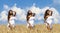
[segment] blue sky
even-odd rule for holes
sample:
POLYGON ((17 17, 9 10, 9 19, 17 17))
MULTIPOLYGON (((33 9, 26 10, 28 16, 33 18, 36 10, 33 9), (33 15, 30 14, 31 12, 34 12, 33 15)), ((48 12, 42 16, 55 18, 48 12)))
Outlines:
POLYGON ((41 8, 45 7, 46 6, 50 6, 53 2, 53 0, 0 0, 0 10, 3 10, 3 5, 6 4, 10 6, 13 6, 16 2, 18 8, 19 7, 24 8, 28 6, 32 6, 33 3, 37 4, 35 5, 41 8))
MULTIPOLYGON (((9 9, 9 7, 12 8, 16 3, 16 7, 19 8, 26 10, 26 8, 34 6, 32 5, 35 4, 35 7, 41 9, 45 8, 46 7, 50 7, 51 8, 52 7, 57 10, 58 13, 60 14, 60 0, 55 1, 57 0, 0 0, 0 15, 4 10, 6 11, 8 10, 5 10, 4 6, 5 5, 7 5, 9 9)), ((1 19, 1 15, 0 17, 1 19)), ((26 12, 26 11, 25 10, 25 12, 26 12)), ((37 12, 38 12, 38 11, 37 10, 37 12)), ((38 21, 38 20, 37 19, 37 21, 38 21)), ((60 16, 60 15, 59 15, 59 16, 60 16)))
MULTIPOLYGON (((45 7, 46 6, 54 7, 55 8, 60 12, 59 7, 60 9, 59 5, 60 7, 60 4, 54 4, 54 1, 56 0, 0 0, 0 10, 3 10, 3 5, 6 4, 10 6, 10 7, 14 5, 16 2, 17 6, 17 7, 26 8, 24 7, 32 6, 33 3, 37 4, 35 5, 41 8, 45 7)), ((58 0, 57 1, 58 3, 58 0)))

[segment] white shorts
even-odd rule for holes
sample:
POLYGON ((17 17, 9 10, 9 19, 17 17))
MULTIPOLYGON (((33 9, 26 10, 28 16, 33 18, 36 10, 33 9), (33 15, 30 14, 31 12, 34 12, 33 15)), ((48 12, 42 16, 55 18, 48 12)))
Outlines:
POLYGON ((29 21, 29 22, 28 24, 27 22, 27 27, 29 27, 29 23, 30 23, 33 28, 34 24, 34 21, 29 21))
POLYGON ((15 22, 13 21, 9 21, 8 25, 7 26, 8 28, 9 24, 10 23, 14 28, 15 26, 15 22))
POLYGON ((45 23, 47 27, 48 25, 49 24, 49 25, 51 29, 52 27, 52 23, 49 23, 47 24, 48 23, 45 23))

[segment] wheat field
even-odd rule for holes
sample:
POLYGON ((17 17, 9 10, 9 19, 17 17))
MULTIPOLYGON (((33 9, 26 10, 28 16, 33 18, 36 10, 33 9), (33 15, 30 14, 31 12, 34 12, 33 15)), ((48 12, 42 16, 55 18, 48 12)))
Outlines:
POLYGON ((26 27, 26 25, 16 25, 15 29, 11 30, 7 30, 9 29, 4 25, 0 25, 0 33, 60 33, 60 24, 54 24, 53 27, 52 31, 49 31, 47 30, 45 25, 43 24, 39 25, 34 25, 36 26, 32 29, 31 30, 26 27))

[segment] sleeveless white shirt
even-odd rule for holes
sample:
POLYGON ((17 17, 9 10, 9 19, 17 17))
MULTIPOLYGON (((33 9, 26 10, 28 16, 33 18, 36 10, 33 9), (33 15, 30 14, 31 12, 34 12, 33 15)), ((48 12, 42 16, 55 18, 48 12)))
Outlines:
POLYGON ((10 25, 11 24, 15 24, 15 19, 16 19, 13 15, 9 20, 10 25))
POLYGON ((51 16, 49 16, 46 21, 47 23, 52 24, 53 20, 53 17, 51 16))

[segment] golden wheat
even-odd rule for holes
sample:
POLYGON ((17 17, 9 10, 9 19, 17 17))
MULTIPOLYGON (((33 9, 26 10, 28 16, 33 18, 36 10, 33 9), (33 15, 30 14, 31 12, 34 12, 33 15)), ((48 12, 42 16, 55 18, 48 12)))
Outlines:
POLYGON ((4 25, 0 25, 0 33, 60 33, 60 24, 54 24, 53 27, 52 31, 49 31, 47 30, 45 25, 41 24, 42 25, 34 25, 36 26, 32 29, 31 30, 26 27, 25 25, 18 25, 14 28, 16 29, 10 30, 4 25))

